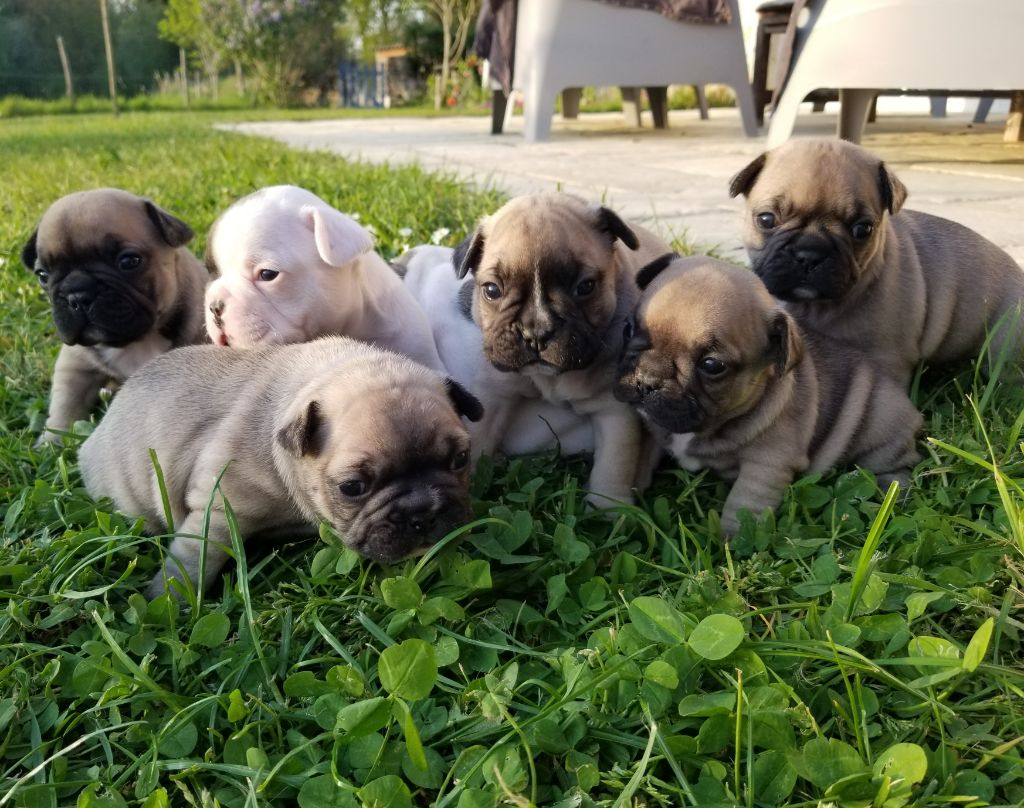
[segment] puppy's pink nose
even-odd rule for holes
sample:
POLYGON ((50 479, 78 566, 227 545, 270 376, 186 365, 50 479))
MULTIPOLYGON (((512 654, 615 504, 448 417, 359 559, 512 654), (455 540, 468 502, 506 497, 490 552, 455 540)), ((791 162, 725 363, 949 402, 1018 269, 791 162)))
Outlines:
POLYGON ((213 316, 215 324, 220 328, 223 324, 222 315, 225 309, 225 303, 219 299, 215 299, 209 305, 209 310, 213 316))

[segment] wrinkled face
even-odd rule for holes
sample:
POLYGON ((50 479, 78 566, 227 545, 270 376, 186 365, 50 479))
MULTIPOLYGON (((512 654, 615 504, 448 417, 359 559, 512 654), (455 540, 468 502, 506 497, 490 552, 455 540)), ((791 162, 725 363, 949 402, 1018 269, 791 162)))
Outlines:
POLYGON ((627 326, 628 341, 620 363, 614 395, 620 400, 632 404, 645 419, 673 433, 708 432, 751 410, 760 401, 768 385, 786 368, 787 331, 784 318, 761 283, 750 272, 707 259, 678 259, 645 290, 634 322, 627 326))
POLYGON ((188 226, 158 208, 152 202, 122 191, 107 189, 71 194, 52 204, 22 252, 23 263, 34 273, 48 296, 59 335, 65 344, 124 346, 149 334, 160 315, 177 302, 175 248, 187 242, 192 234, 188 226))
POLYGON ((870 275, 872 263, 883 246, 887 213, 898 211, 907 191, 876 156, 859 147, 840 141, 793 141, 769 153, 759 169, 757 160, 733 180, 732 193, 747 193, 745 241, 754 270, 773 295, 785 300, 837 300, 848 294, 858 281, 870 275))
POLYGON ((230 207, 215 224, 208 246, 207 263, 215 277, 205 292, 206 329, 213 344, 244 348, 267 344, 302 342, 330 333, 344 333, 337 325, 343 321, 355 276, 353 267, 346 265, 371 246, 370 236, 362 228, 303 189, 277 187, 255 193, 230 207), (332 252, 328 230, 337 216, 343 218, 342 232, 349 222, 353 233, 335 233, 332 252))
POLYGON ((297 460, 304 488, 320 516, 332 524, 350 548, 371 559, 389 564, 428 547, 466 521, 470 514, 469 483, 470 439, 440 383, 429 386, 378 386, 355 393, 347 389, 326 390, 318 399, 318 409, 310 435, 309 451, 297 460))
POLYGON ((473 268, 475 291, 472 303, 473 316, 482 329, 485 358, 501 371, 551 374, 588 368, 608 346, 608 333, 618 307, 619 268, 614 246, 616 224, 610 230, 598 217, 597 210, 575 200, 552 201, 548 196, 514 199, 480 228, 470 249, 479 251, 473 268))

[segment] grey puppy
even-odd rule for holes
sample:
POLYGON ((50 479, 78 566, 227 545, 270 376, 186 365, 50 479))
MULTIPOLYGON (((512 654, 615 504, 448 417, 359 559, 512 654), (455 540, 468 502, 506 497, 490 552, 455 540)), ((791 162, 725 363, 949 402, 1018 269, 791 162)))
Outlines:
POLYGON ((862 147, 840 140, 794 140, 755 159, 731 180, 730 196, 747 196, 744 238, 755 272, 806 328, 831 335, 865 352, 905 384, 920 361, 941 363, 977 357, 992 332, 991 358, 1018 358, 1021 348, 1020 310, 1024 294, 1024 273, 1008 254, 972 230, 940 217, 903 209, 907 188, 879 158, 862 147))
POLYGON ((187 224, 146 199, 118 189, 98 189, 68 194, 50 205, 20 255, 46 291, 62 346, 54 370, 48 418, 39 443, 60 441, 59 433, 90 413, 105 383, 121 383, 152 358, 172 348, 204 341, 203 296, 209 272, 185 247, 194 234, 187 224))
POLYGON ((747 270, 705 257, 681 258, 668 255, 644 268, 637 277, 644 290, 622 359, 615 394, 635 407, 681 466, 693 470, 709 468, 734 482, 723 508, 722 529, 729 536, 739 528, 738 513, 745 509, 756 515, 779 504, 786 487, 801 473, 855 464, 875 472, 883 486, 893 479, 908 484, 908 470, 919 458, 914 442, 923 420, 899 384, 865 356, 838 341, 810 333, 805 334, 755 276, 747 270))
POLYGON ((615 400, 611 392, 622 339, 622 328, 638 296, 634 274, 644 263, 669 249, 657 236, 624 221, 611 210, 564 193, 545 193, 517 197, 480 223, 473 234, 456 249, 455 262, 460 279, 472 272, 474 284, 469 290, 471 314, 480 329, 489 376, 474 382, 474 390, 483 400, 487 417, 474 436, 478 452, 492 453, 511 426, 512 419, 524 399, 539 398, 565 406, 593 424, 594 458, 588 485, 590 503, 601 506, 633 499, 633 490, 648 483, 653 465, 640 421, 631 408, 615 400))
POLYGON ((126 382, 99 426, 83 444, 79 456, 83 479, 91 496, 109 496, 121 512, 143 515, 151 527, 168 528, 149 452, 154 449, 162 468, 177 536, 169 548, 169 558, 148 589, 150 598, 163 592, 170 581, 187 577, 197 585, 202 534, 207 517, 209 524, 204 586, 209 586, 225 562, 230 544, 224 501, 234 510, 241 535, 294 533, 325 519, 339 531, 346 545, 372 559, 389 562, 429 545, 468 516, 469 436, 459 417, 480 418, 480 403, 456 383, 404 357, 345 337, 327 337, 313 342, 235 351, 213 346, 186 347, 157 358, 126 382), (215 481, 223 471, 219 496, 214 496, 215 481))

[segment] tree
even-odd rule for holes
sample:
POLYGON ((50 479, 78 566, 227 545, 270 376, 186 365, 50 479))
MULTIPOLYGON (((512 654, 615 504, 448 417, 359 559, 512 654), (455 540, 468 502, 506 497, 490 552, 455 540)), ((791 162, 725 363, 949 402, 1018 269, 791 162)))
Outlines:
POLYGON ((196 55, 204 71, 211 82, 216 97, 220 67, 228 49, 227 45, 214 29, 212 22, 214 7, 199 0, 168 0, 163 16, 158 26, 161 37, 196 55))
MULTIPOLYGON (((443 48, 440 81, 440 88, 446 87, 449 81, 452 64, 460 59, 465 50, 470 32, 480 7, 480 0, 425 0, 424 4, 427 9, 439 18, 442 26, 443 48)), ((435 97, 435 106, 440 108, 442 92, 436 92, 435 97)))
POLYGON ((363 58, 368 61, 373 58, 373 52, 378 48, 402 41, 404 24, 409 17, 413 6, 413 0, 346 0, 345 11, 354 35, 360 40, 363 58))

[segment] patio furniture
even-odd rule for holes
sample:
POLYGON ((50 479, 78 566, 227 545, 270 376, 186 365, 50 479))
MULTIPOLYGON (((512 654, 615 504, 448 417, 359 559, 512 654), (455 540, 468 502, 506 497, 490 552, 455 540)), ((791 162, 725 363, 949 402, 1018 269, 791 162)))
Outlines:
POLYGON ((837 88, 840 96, 839 137, 859 143, 871 100, 880 92, 895 92, 891 88, 931 95, 984 91, 1006 93, 1024 87, 1024 59, 1017 58, 1024 21, 1024 1, 1008 0, 908 0, 797 0, 797 6, 806 5, 811 15, 803 27, 792 26, 786 37, 792 37, 793 51, 789 72, 769 125, 768 148, 778 146, 791 136, 801 102, 817 88, 837 88))
POLYGON ((588 0, 519 0, 516 25, 513 87, 524 92, 525 137, 530 142, 549 138, 556 96, 564 89, 588 86, 608 86, 658 88, 674 83, 695 84, 724 83, 734 88, 746 135, 756 136, 757 124, 736 0, 727 0, 733 19, 727 24, 695 24, 672 21, 645 9, 621 8, 588 0))

